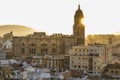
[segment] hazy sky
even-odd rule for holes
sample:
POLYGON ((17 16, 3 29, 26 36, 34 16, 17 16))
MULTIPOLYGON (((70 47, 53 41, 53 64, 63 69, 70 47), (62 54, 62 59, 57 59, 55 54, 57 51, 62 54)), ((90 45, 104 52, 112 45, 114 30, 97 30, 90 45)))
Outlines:
POLYGON ((1 25, 6 24, 16 24, 25 25, 41 31, 46 31, 48 34, 55 33, 72 34, 73 23, 74 21, 74 16, 75 12, 78 8, 78 4, 79 2, 82 10, 83 10, 84 16, 84 23, 86 30, 86 35, 89 34, 104 34, 120 32, 120 0, 0 0, 0 23, 1 25))

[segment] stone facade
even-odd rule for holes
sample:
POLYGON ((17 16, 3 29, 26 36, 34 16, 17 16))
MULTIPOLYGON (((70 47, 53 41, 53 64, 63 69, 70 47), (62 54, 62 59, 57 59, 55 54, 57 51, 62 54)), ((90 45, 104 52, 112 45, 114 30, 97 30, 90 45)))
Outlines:
POLYGON ((65 54, 71 46, 77 45, 76 40, 77 39, 73 36, 69 36, 60 34, 54 34, 49 36, 47 35, 43 32, 36 32, 32 35, 31 35, 20 37, 14 37, 13 40, 13 49, 14 57, 30 57, 37 54, 38 55, 52 55, 65 54))

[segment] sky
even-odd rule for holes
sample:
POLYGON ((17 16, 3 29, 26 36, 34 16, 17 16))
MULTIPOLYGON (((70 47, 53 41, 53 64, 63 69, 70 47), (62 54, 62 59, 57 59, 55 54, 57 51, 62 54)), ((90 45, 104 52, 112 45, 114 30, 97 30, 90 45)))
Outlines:
POLYGON ((68 34, 72 34, 73 30, 74 18, 75 11, 78 9, 78 5, 79 3, 82 11, 83 11, 84 17, 83 24, 84 22, 85 28, 85 33, 86 35, 91 34, 110 34, 120 32, 120 9, 119 0, 0 0, 0 25, 9 24, 16 24, 28 26, 39 31, 46 32, 47 32, 47 34, 59 33, 68 34))

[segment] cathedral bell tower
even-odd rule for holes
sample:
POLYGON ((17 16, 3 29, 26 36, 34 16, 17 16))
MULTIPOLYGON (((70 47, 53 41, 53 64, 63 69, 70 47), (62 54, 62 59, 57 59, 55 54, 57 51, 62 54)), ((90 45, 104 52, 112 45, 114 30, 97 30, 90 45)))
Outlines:
POLYGON ((78 11, 77 9, 74 16, 74 20, 73 31, 73 37, 74 35, 77 39, 77 45, 81 44, 85 44, 85 28, 82 22, 83 17, 84 18, 82 10, 80 9, 80 5, 78 5, 78 11))

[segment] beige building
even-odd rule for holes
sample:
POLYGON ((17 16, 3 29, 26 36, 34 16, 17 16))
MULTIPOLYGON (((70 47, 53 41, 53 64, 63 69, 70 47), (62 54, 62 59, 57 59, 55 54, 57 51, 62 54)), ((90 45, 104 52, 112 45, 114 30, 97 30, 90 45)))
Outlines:
POLYGON ((70 58, 70 64, 69 62, 70 66, 70 69, 74 69, 81 70, 86 72, 86 71, 90 73, 100 74, 102 70, 107 63, 105 62, 107 62, 107 58, 109 58, 105 55, 107 55, 107 51, 106 44, 88 44, 90 45, 85 45, 73 46, 68 52, 68 54, 70 58))
POLYGON ((59 70, 63 71, 64 69, 64 63, 65 59, 64 56, 47 56, 45 57, 44 57, 42 62, 44 66, 45 67, 49 69, 55 70, 59 70))
POLYGON ((65 66, 64 65, 65 59, 64 55, 46 55, 44 56, 35 56, 33 57, 32 62, 38 66, 38 67, 45 68, 52 70, 61 70, 61 71, 65 70, 65 66))
POLYGON ((69 64, 71 70, 72 69, 73 69, 85 71, 89 72, 89 57, 88 50, 88 46, 81 45, 83 46, 74 46, 70 49, 68 53, 69 53, 70 61, 70 66, 69 64))

